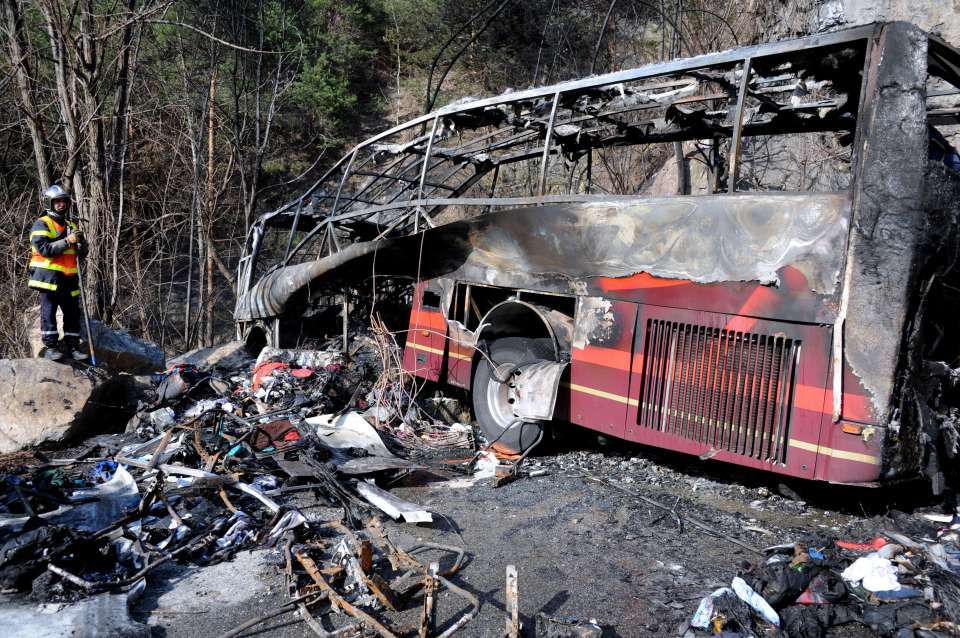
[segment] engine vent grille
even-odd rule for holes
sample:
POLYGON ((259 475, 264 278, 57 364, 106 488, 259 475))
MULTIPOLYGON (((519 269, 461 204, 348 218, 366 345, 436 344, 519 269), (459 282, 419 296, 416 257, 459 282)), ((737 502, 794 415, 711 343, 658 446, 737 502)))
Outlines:
POLYGON ((777 336, 734 331, 649 318, 647 324, 638 424, 643 427, 695 441, 751 458, 785 464, 800 340, 777 336))

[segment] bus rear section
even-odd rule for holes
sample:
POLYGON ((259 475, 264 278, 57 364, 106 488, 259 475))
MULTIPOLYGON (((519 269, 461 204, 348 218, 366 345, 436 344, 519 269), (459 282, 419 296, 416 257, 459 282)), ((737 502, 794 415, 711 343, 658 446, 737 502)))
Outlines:
MULTIPOLYGON (((536 438, 503 436, 504 428, 542 424, 505 403, 502 411, 512 416, 490 422, 490 411, 483 405, 496 381, 478 374, 488 357, 497 368, 498 342, 551 343, 539 356, 567 364, 557 384, 552 417, 615 438, 801 478, 866 484, 880 479, 885 428, 878 428, 863 388, 848 379, 840 419, 834 423, 832 388, 832 325, 764 318, 729 311, 738 304, 743 311, 776 315, 788 312, 783 298, 764 286, 704 284, 639 275, 620 279, 598 278, 598 296, 549 295, 544 292, 446 280, 430 280, 418 286, 411 314, 403 367, 419 377, 472 390, 475 412, 489 440, 495 439, 504 451, 518 452, 536 438), (497 315, 512 304, 518 308, 507 325, 497 325, 497 315), (569 308, 569 316, 551 308, 554 318, 545 318, 547 307, 538 302, 553 298, 553 308, 569 308), (481 306, 471 301, 477 298, 492 300, 481 306), (457 310, 467 296, 467 311, 457 310)), ((518 393, 551 391, 535 384, 526 387, 523 365, 511 381, 518 393)), ((817 314, 812 308, 806 308, 807 319, 817 314)), ((787 275, 801 280, 802 274, 788 271, 787 275)))

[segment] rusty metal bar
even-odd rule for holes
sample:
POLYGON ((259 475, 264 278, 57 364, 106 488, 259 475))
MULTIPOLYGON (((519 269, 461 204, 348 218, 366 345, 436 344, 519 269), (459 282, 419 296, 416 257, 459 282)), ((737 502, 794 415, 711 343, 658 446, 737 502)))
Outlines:
POLYGON ((455 585, 441 575, 437 574, 436 579, 453 593, 467 600, 472 605, 470 609, 446 630, 436 638, 448 638, 476 616, 480 608, 480 602, 478 598, 469 592, 455 585))
POLYGON ((731 143, 728 176, 728 193, 735 193, 736 185, 739 174, 739 170, 745 103, 749 87, 749 78, 751 70, 751 57, 743 59, 742 74, 734 117, 734 128, 731 143))
POLYGON ((446 551, 457 555, 453 563, 449 569, 439 572, 440 576, 451 576, 457 573, 462 566, 465 556, 465 549, 461 547, 444 545, 430 542, 424 542, 411 547, 403 554, 416 565, 422 568, 422 565, 412 557, 412 554, 417 553, 423 550, 431 549, 446 551))
POLYGON ((507 615, 505 633, 506 638, 520 638, 519 603, 518 578, 517 569, 515 565, 507 565, 506 570, 506 592, 505 594, 507 615))
POLYGON ((419 632, 418 634, 419 638, 429 638, 435 632, 436 618, 435 597, 437 590, 437 574, 439 570, 439 564, 435 562, 431 563, 424 576, 424 582, 423 586, 424 600, 421 616, 419 632))
MULTIPOLYGON (((312 604, 326 597, 318 591, 313 593, 302 596, 275 609, 249 620, 218 636, 218 638, 233 638, 239 635, 245 631, 262 623, 270 619, 298 609, 301 605, 305 608, 305 601, 312 598, 308 604, 312 604)), ((325 632, 325 636, 340 636, 340 629, 332 634, 325 632)))
POLYGON ((326 582, 316 564, 310 557, 298 551, 295 556, 314 581, 327 595, 332 605, 360 621, 384 638, 397 638, 397 636, 371 616, 352 605, 340 596, 333 587, 326 582))
POLYGON ((560 98, 560 93, 558 90, 554 95, 549 119, 547 125, 541 163, 541 169, 537 194, 542 197, 545 193, 546 181, 549 162, 549 157, 551 146, 553 130, 555 122, 556 114, 560 98))

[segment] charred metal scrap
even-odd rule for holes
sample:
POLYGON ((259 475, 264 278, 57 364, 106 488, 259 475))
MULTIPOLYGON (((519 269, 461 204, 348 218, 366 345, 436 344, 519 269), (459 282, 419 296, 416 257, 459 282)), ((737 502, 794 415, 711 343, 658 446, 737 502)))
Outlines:
POLYGON ((242 550, 259 547, 278 548, 289 601, 241 624, 223 636, 235 636, 280 615, 294 614, 320 636, 378 635, 388 638, 407 633, 392 620, 398 612, 426 604, 450 607, 446 591, 464 603, 446 611, 442 628, 422 627, 419 636, 450 636, 476 616, 480 600, 449 580, 464 564, 466 548, 424 542, 402 550, 390 540, 380 518, 430 524, 432 514, 375 486, 376 477, 393 477, 433 465, 439 473, 461 476, 470 468, 444 461, 451 455, 469 460, 475 448, 471 427, 452 420, 437 420, 429 398, 417 399, 407 376, 395 365, 397 347, 387 334, 371 332, 353 335, 347 354, 336 347, 312 351, 264 349, 257 360, 246 356, 224 375, 183 363, 171 367, 157 385, 155 401, 142 407, 120 440, 109 436, 95 439, 74 458, 50 459, 35 451, 0 458, 0 586, 6 596, 0 623, 21 625, 29 635, 59 635, 84 630, 90 635, 151 635, 147 627, 128 619, 127 604, 142 592, 158 567, 171 564, 206 566, 229 560, 242 550), (38 614, 22 601, 27 593, 40 602, 74 603, 62 614, 38 614), (304 511, 319 504, 341 512, 325 517, 304 511))
POLYGON ((568 378, 588 376, 586 365, 612 349, 635 362, 671 359, 600 388, 557 376, 558 417, 610 432, 625 438, 805 478, 862 484, 923 474, 943 490, 944 459, 953 458, 957 433, 949 414, 950 376, 931 374, 930 361, 957 361, 960 343, 949 326, 957 311, 957 155, 944 136, 956 133, 960 53, 938 39, 906 23, 889 23, 691 58, 445 107, 362 142, 299 199, 260 218, 249 236, 236 312, 238 337, 280 344, 332 312, 346 319, 349 302, 388 282, 405 281, 417 285, 387 296, 411 298, 410 326, 392 326, 399 333, 423 331, 422 317, 439 313, 436 343, 406 340, 423 377, 470 389, 478 362, 500 338, 552 339, 553 361, 569 363, 568 378), (620 403, 602 407, 602 424, 577 415, 578 392, 620 403), (727 371, 744 365, 749 383, 727 380, 727 371), (691 351, 672 345, 692 338, 691 351), (715 385, 727 399, 712 399, 715 385))

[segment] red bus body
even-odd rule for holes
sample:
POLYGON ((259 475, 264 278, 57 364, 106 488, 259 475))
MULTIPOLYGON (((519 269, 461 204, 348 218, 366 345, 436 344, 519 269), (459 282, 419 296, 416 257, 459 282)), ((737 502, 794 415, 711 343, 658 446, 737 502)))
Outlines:
MULTIPOLYGON (((569 370, 561 382, 555 417, 613 437, 797 477, 845 483, 871 483, 880 477, 883 437, 865 392, 848 369, 840 421, 833 420, 831 352, 832 325, 797 322, 798 316, 817 317, 817 299, 807 299, 804 310, 798 313, 796 296, 808 289, 801 273, 789 269, 783 273, 785 293, 760 284, 736 283, 701 284, 640 274, 629 277, 600 279, 612 318, 614 338, 606 343, 571 349, 569 370), (664 388, 648 387, 659 381, 664 388), (675 396, 662 398, 670 390, 675 396)), ((420 377, 470 390, 474 347, 449 338, 444 311, 421 305, 426 283, 419 286, 411 312, 403 367, 420 377)))
POLYGON ((355 147, 298 199, 260 217, 251 228, 238 276, 237 334, 248 342, 287 347, 340 332, 324 319, 338 314, 345 332, 351 303, 371 293, 401 305, 413 289, 408 323, 398 328, 405 369, 417 377, 470 390, 486 347, 508 337, 552 344, 554 363, 565 364, 549 414, 607 436, 799 478, 865 485, 925 475, 939 491, 953 464, 953 442, 960 434, 945 415, 960 402, 948 373, 960 358, 960 342, 953 327, 960 310, 960 156, 945 138, 960 127, 960 52, 910 24, 888 23, 678 60, 451 105, 374 136, 355 147), (676 156, 675 188, 656 191, 633 179, 648 164, 668 168, 676 156), (790 163, 811 147, 815 164, 840 168, 812 175, 790 163), (686 172, 706 166, 694 179, 686 172))

